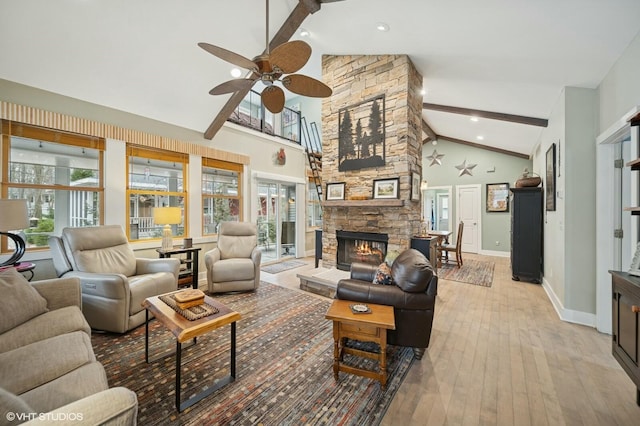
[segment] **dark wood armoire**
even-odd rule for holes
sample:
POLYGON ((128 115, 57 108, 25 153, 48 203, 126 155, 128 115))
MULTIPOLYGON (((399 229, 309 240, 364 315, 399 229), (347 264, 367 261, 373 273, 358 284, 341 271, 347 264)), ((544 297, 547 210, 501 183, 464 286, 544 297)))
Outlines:
POLYGON ((511 188, 512 195, 511 216, 511 256, 512 278, 517 281, 524 280, 536 283, 541 283, 543 266, 543 193, 541 187, 526 187, 524 188, 511 188))

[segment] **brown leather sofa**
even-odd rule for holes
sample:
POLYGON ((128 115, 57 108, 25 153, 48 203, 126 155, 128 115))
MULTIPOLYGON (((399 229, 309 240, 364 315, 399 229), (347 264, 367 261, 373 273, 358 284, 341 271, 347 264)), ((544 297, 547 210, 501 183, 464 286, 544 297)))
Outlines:
POLYGON ((414 249, 408 249, 400 254, 393 263, 391 267, 391 275, 395 284, 389 285, 373 284, 378 265, 355 263, 351 264, 351 274, 349 279, 340 280, 337 286, 336 298, 364 303, 380 304, 394 307, 396 329, 387 331, 387 340, 389 344, 413 348, 414 355, 417 359, 421 359, 430 341, 437 289, 438 278, 429 262, 423 254, 414 249))

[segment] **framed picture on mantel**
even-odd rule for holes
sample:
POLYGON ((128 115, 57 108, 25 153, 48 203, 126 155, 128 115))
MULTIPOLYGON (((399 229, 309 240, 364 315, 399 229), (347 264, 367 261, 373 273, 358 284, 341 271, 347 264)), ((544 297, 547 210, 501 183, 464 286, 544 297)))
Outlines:
POLYGON ((399 178, 391 178, 389 179, 380 179, 374 180, 373 185, 373 199, 395 199, 399 198, 399 178))
POLYGON ((326 200, 345 200, 345 185, 344 181, 339 183, 327 183, 326 188, 326 200))

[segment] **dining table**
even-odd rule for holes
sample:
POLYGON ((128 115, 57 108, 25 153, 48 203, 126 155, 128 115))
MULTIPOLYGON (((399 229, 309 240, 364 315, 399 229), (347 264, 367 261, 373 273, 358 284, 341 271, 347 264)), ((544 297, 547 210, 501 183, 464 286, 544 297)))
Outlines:
POLYGON ((436 253, 438 253, 437 258, 437 266, 438 268, 442 266, 442 261, 438 248, 445 244, 449 244, 449 238, 453 231, 445 230, 427 230, 425 235, 436 238, 437 243, 436 244, 437 250, 436 248, 436 253))

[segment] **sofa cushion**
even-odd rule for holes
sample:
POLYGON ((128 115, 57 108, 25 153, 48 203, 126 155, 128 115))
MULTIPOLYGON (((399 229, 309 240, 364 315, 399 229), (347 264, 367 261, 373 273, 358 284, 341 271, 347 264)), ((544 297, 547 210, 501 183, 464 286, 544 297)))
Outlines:
POLYGON ((29 283, 22 275, 13 268, 9 268, 0 272, 0 334, 5 332, 35 317, 48 311, 46 301, 29 283))
POLYGON ((60 335, 43 340, 0 354, 0 387, 19 395, 64 375, 84 365, 96 361, 89 337, 85 332, 77 331, 76 332, 60 335))
POLYGON ((47 412, 56 409, 85 397, 102 391, 108 389, 108 384, 106 374, 102 365, 98 362, 91 362, 69 372, 29 391, 19 396, 37 412, 47 412))
POLYGON ((117 225, 105 225, 92 227, 64 228, 62 232, 62 238, 67 256, 74 270, 92 273, 118 273, 128 276, 136 275, 136 261, 134 253, 121 226, 117 225))
POLYGON ((433 276, 433 270, 431 265, 424 255, 415 249, 409 249, 402 252, 393 263, 391 270, 391 274, 395 283, 405 292, 414 293, 425 292, 433 276))
POLYGON ((176 282, 173 274, 166 272, 161 272, 157 273, 135 276, 129 278, 130 297, 129 315, 133 315, 143 310, 142 304, 146 298, 169 292, 176 290, 176 282))
POLYGON ((62 308, 50 311, 35 317, 28 321, 0 335, 0 353, 7 352, 14 349, 42 340, 62 334, 70 333, 76 331, 82 331, 90 336, 91 330, 80 309, 76 306, 69 306, 62 308))
POLYGON ((255 265, 251 259, 247 258, 235 258, 233 259, 227 259, 216 262, 211 270, 211 277, 212 281, 217 283, 222 282, 229 282, 236 281, 251 280, 255 278, 255 265))
POLYGON ((373 284, 390 285, 394 284, 391 274, 391 269, 387 263, 384 262, 378 266, 375 276, 372 282, 373 284))
POLYGON ((12 393, 0 387, 0 426, 9 425, 16 425, 24 422, 18 418, 20 414, 29 414, 35 411, 23 400, 23 399, 12 393))

